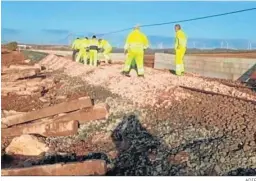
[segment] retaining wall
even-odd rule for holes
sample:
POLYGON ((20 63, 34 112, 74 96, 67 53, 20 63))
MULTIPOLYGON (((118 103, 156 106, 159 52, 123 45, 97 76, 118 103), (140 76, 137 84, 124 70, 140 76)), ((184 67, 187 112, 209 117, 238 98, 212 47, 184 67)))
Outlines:
MULTIPOLYGON (((184 57, 185 67, 186 72, 195 73, 197 73, 203 76, 215 78, 221 78, 235 80, 239 79, 243 81, 248 78, 252 71, 254 71, 256 67, 256 59, 233 58, 210 57, 205 57, 189 55, 184 57)), ((158 53, 155 54, 155 59, 154 68, 159 69, 168 69, 175 70, 175 64, 174 60, 175 56, 170 54, 158 53)))
MULTIPOLYGON (((240 79, 238 80, 244 81, 248 78, 253 71, 256 71, 256 59, 236 58, 212 57, 205 57, 193 55, 185 55, 184 59, 186 72, 193 73, 197 73, 203 76, 215 78, 219 78, 235 80, 240 79)), ((171 54, 159 53, 155 53, 154 68, 159 69, 168 69, 175 70, 175 65, 174 58, 175 56, 171 54)), ((63 56, 72 55, 72 51, 67 51, 45 50, 34 50, 34 51, 50 53, 63 56)), ((113 62, 124 62, 126 56, 122 53, 112 53, 111 58, 113 62)))

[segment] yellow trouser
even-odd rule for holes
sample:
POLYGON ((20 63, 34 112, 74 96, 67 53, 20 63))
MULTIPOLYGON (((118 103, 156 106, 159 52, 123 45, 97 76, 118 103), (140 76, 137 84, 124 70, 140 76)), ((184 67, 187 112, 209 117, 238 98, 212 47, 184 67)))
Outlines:
POLYGON ((178 48, 180 49, 176 49, 175 61, 176 67, 176 75, 181 75, 182 73, 183 71, 184 73, 184 64, 183 60, 186 50, 186 48, 178 48))
POLYGON ((87 60, 89 59, 89 52, 85 51, 84 51, 82 55, 82 57, 84 64, 87 64, 87 60))
POLYGON ((81 62, 81 59, 84 53, 84 50, 82 49, 80 49, 77 56, 76 57, 76 62, 81 62))
POLYGON ((104 58, 108 61, 109 59, 110 61, 110 53, 112 49, 106 49, 103 53, 104 58))
POLYGON ((128 72, 130 71, 131 64, 133 60, 134 59, 136 63, 138 72, 138 75, 144 75, 144 51, 135 51, 129 50, 127 55, 126 58, 125 65, 123 71, 128 72))
POLYGON ((91 50, 89 51, 90 65, 93 66, 97 66, 98 54, 97 50, 91 50))

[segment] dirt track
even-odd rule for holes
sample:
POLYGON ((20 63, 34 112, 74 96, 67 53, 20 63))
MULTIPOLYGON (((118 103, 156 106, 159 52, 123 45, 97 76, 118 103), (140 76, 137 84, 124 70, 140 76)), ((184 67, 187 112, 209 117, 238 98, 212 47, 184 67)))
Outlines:
MULTIPOLYGON (((47 71, 47 76, 56 79, 55 87, 45 94, 52 98, 50 104, 56 104, 55 99, 56 95, 67 95, 73 99, 87 94, 94 99, 96 103, 106 102, 110 107, 110 117, 106 120, 95 121, 81 126, 77 135, 70 137, 53 137, 44 139, 50 147, 51 151, 38 161, 24 158, 16 162, 16 166, 22 167, 26 164, 45 164, 54 163, 58 160, 74 160, 72 153, 82 157, 99 158, 106 160, 109 166, 108 175, 251 175, 256 174, 256 126, 255 118, 256 106, 256 94, 247 88, 239 89, 223 83, 217 80, 209 80, 189 75, 179 78, 167 72, 156 71, 146 67, 146 76, 144 80, 139 79, 132 73, 132 77, 122 77, 119 73, 121 65, 101 66, 97 69, 90 68, 70 62, 65 63, 61 58, 59 62, 64 64, 59 70, 47 71), (63 158, 56 156, 59 152, 69 153, 63 158), (194 88, 187 90, 186 86, 194 88)), ((6 110, 27 111, 40 108, 43 104, 37 101, 39 97, 24 97, 24 100, 16 100, 16 103, 7 104, 8 98, 14 100, 16 95, 1 97, 6 110), (21 101, 30 101, 35 98, 34 106, 24 107, 27 103, 19 105, 21 101)), ((45 66, 52 69, 57 69, 50 60, 45 66)), ((8 145, 8 140, 1 142, 8 145)), ((236 82, 237 87, 243 85, 236 82)))

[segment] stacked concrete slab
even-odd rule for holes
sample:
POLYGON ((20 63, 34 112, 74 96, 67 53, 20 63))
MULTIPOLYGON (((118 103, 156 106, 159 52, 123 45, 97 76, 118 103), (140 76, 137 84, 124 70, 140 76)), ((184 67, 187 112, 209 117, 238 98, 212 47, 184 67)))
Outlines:
MULTIPOLYGON (((235 80, 239 79, 242 80, 246 79, 256 67, 256 59, 252 59, 230 58, 210 57, 206 57, 194 56, 190 55, 184 57, 185 67, 186 71, 192 73, 197 73, 203 76, 215 78, 221 78, 235 80)), ((166 69, 175 70, 175 56, 171 54, 157 53, 155 55, 155 61, 154 68, 159 69, 166 69)))

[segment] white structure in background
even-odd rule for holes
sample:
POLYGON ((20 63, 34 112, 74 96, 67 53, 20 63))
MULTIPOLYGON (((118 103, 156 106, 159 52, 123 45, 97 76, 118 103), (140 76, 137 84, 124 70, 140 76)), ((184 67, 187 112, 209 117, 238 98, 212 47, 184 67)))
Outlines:
POLYGON ((221 49, 224 48, 228 49, 229 47, 228 42, 226 41, 221 41, 221 49), (224 43, 226 43, 226 47, 224 47, 224 43))
POLYGON ((193 41, 193 48, 196 48, 196 43, 197 42, 193 41))
POLYGON ((250 41, 248 41, 248 50, 252 50, 252 42, 250 41))
POLYGON ((163 47, 163 43, 159 43, 157 47, 159 49, 163 49, 164 45, 163 47))
POLYGON ((19 44, 17 45, 18 47, 18 51, 27 49, 31 49, 32 47, 33 46, 29 46, 24 44, 19 44))

